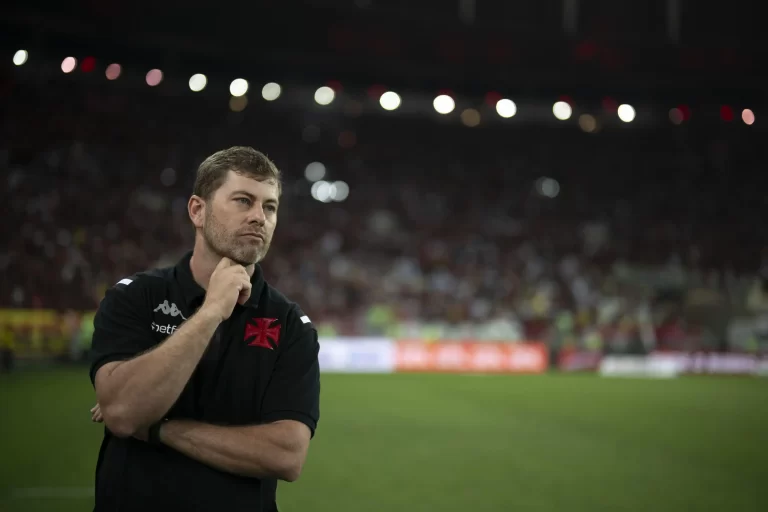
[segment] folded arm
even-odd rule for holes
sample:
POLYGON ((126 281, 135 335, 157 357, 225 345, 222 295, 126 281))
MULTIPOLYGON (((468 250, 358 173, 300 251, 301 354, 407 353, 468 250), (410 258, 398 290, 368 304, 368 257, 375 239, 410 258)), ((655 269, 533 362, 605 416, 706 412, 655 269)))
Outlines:
POLYGON ((294 420, 284 420, 261 425, 245 426, 218 426, 190 420, 171 420, 162 424, 159 435, 162 443, 189 457, 216 469, 243 476, 258 478, 274 478, 292 482, 299 478, 307 455, 311 434, 310 429, 302 423, 294 420))
POLYGON ((158 420, 172 407, 190 378, 221 319, 202 310, 181 325, 178 331, 153 349, 127 361, 116 361, 105 364, 97 371, 94 383, 97 397, 106 425, 115 436, 129 437, 158 420))

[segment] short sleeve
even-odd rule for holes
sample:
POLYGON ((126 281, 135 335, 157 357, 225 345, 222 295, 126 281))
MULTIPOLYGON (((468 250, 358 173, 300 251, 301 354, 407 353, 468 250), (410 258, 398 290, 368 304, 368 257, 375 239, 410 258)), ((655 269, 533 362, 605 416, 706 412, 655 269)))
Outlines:
POLYGON ((146 289, 143 283, 128 279, 124 279, 105 293, 94 318, 94 329, 90 357, 91 363, 90 374, 91 382, 95 384, 95 376, 100 367, 110 362, 129 359, 151 348, 154 343, 150 328, 151 321, 151 309, 147 308, 146 289))
POLYGON ((290 419, 302 422, 308 426, 313 437, 319 420, 320 374, 318 357, 319 347, 317 332, 302 311, 296 311, 292 315, 296 332, 282 349, 277 361, 262 403, 262 418, 266 422, 290 419))

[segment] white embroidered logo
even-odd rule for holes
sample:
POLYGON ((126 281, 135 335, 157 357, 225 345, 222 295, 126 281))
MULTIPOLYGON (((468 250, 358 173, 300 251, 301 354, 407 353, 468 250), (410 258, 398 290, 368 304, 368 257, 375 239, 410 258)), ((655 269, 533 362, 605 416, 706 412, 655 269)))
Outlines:
POLYGON ((160 311, 165 314, 173 317, 180 316, 183 320, 187 320, 178 308, 174 302, 169 305, 167 299, 161 304, 154 309, 154 313, 160 311))

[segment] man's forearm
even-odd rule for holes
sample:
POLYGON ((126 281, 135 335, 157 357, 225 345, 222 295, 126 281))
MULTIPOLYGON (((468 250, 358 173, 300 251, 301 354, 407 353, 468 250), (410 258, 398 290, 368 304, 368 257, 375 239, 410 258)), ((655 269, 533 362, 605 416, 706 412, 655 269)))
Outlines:
POLYGON ((137 429, 143 428, 161 419, 175 403, 199 362, 220 321, 216 316, 202 309, 180 326, 176 332, 155 348, 133 359, 118 363, 112 368, 103 367, 97 375, 97 395, 107 427, 117 435, 126 437, 134 434, 137 429), (106 374, 101 375, 103 369, 106 374))
POLYGON ((163 424, 160 434, 162 443, 193 459, 219 470, 243 476, 258 478, 275 478, 294 482, 300 474, 307 451, 309 433, 305 426, 292 421, 279 422, 252 426, 219 426, 188 420, 171 420, 163 424), (306 429, 306 440, 302 439, 304 434, 296 429, 306 429))

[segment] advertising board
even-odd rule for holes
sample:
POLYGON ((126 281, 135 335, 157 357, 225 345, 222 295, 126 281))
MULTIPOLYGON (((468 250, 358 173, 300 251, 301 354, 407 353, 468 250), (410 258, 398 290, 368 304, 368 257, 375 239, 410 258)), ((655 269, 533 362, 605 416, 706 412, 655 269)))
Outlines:
POLYGON ((679 375, 678 365, 674 361, 664 360, 663 359, 657 360, 647 356, 615 355, 610 355, 603 358, 601 362, 599 372, 601 376, 610 377, 631 377, 654 378, 673 378, 679 375))
POLYGON ((558 370, 565 372, 594 372, 599 370, 602 357, 602 353, 595 351, 589 351, 570 349, 564 349, 558 354, 557 361, 558 370))
POLYGON ((386 338, 348 338, 320 338, 319 364, 322 372, 334 373, 390 373, 394 371, 394 346, 391 340, 386 338))
POLYGON ((695 352, 690 353, 678 352, 654 352, 648 357, 653 360, 675 365, 679 373, 689 375, 705 374, 710 375, 751 375, 758 374, 762 364, 762 359, 753 354, 739 353, 695 352))
POLYGON ((425 343, 418 340, 404 340, 396 342, 395 361, 395 371, 400 372, 456 373, 544 373, 548 367, 548 355, 545 345, 541 343, 444 342, 425 343))

